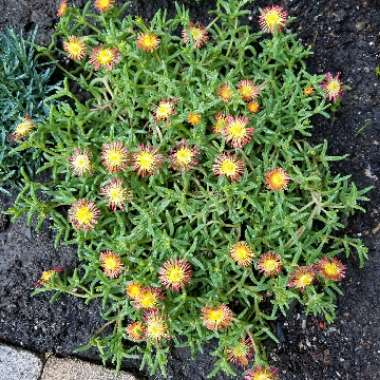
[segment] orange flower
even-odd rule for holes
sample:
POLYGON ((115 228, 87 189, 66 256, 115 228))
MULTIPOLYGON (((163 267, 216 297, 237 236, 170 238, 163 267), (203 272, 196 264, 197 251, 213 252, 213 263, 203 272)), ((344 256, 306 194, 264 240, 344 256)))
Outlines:
POLYGON ((111 173, 116 173, 125 170, 128 164, 128 152, 126 148, 122 142, 117 141, 107 144, 103 144, 102 148, 101 157, 102 163, 105 168, 111 173))
POLYGON ((266 187, 270 190, 276 191, 280 191, 286 189, 289 182, 289 177, 286 171, 281 168, 276 168, 272 170, 271 170, 265 174, 265 179, 266 187))
POLYGON ((260 93, 260 88, 254 84, 251 80, 243 80, 238 83, 238 84, 237 88, 240 95, 244 101, 249 102, 256 98, 260 93))
POLYGON ((70 164, 72 168, 74 174, 78 176, 83 176, 83 175, 92 173, 93 169, 91 161, 91 155, 89 151, 76 148, 73 153, 73 154, 69 159, 70 164))
POLYGON ((163 298, 160 289, 151 287, 145 287, 141 289, 141 290, 134 301, 134 306, 138 309, 156 309, 161 299, 163 298))
POLYGON ((322 87, 328 99, 333 102, 336 102, 342 97, 343 93, 343 84, 340 78, 340 73, 337 73, 335 77, 330 72, 325 75, 325 79, 323 83, 322 82, 322 87))
POLYGON ((61 0, 58 6, 57 12, 57 16, 59 17, 63 17, 66 13, 68 8, 68 5, 67 0, 61 0))
POLYGON ((335 281, 340 281, 345 277, 346 267, 341 261, 336 258, 330 259, 327 257, 323 257, 320 261, 317 266, 318 268, 319 274, 325 278, 325 279, 335 281))
POLYGON ((139 151, 133 154, 133 168, 137 173, 141 177, 153 175, 161 166, 163 161, 162 155, 158 153, 158 149, 154 148, 150 146, 146 146, 142 144, 139 151))
POLYGON ((247 117, 243 116, 236 117, 228 116, 226 120, 226 125, 223 130, 223 134, 227 142, 230 145, 235 148, 241 148, 250 142, 252 135, 254 131, 254 128, 247 127, 249 120, 247 117))
POLYGON ((86 48, 85 44, 81 38, 74 36, 70 36, 65 42, 64 40, 63 47, 64 51, 66 52, 69 58, 75 61, 80 61, 85 57, 86 53, 86 48))
POLYGON ((195 127, 196 126, 200 124, 202 119, 200 114, 191 112, 190 114, 189 112, 187 119, 188 123, 195 127))
POLYGON ((115 2, 115 0, 95 0, 94 7, 100 12, 105 12, 111 9, 113 6, 115 2))
POLYGON ((116 48, 108 48, 104 46, 100 46, 93 48, 90 58, 89 63, 93 66, 95 70, 99 70, 102 68, 109 70, 111 70, 119 63, 121 58, 119 50, 116 48))
POLYGON ((189 146, 186 140, 181 140, 177 145, 176 149, 173 149, 170 155, 171 166, 174 170, 183 171, 187 171, 191 169, 196 166, 198 162, 199 152, 197 148, 189 146))
POLYGON ((125 206, 126 201, 131 198, 131 192, 126 189, 123 185, 123 181, 119 179, 114 178, 107 184, 101 188, 101 194, 107 199, 109 207, 114 211, 118 208, 122 210, 125 206))
POLYGON ((167 100, 161 100, 159 104, 156 108, 154 114, 154 116, 157 122, 168 120, 171 116, 175 115, 176 112, 175 107, 175 101, 170 99, 165 99, 167 100))
POLYGON ((240 241, 232 246, 230 253, 231 258, 240 266, 243 267, 248 267, 252 262, 254 254, 249 245, 244 241, 240 241))
POLYGON ((263 273, 265 277, 271 277, 275 276, 281 272, 282 266, 281 261, 281 257, 279 254, 272 252, 268 252, 264 254, 259 258, 258 267, 259 271, 263 273))
POLYGON ((136 46, 140 49, 146 52, 152 53, 153 52, 158 49, 160 43, 160 39, 153 33, 149 32, 147 33, 143 33, 138 36, 136 46))
POLYGON ((27 137, 35 127, 35 125, 32 120, 30 116, 26 115, 21 121, 22 122, 18 123, 14 131, 11 135, 11 139, 15 141, 19 141, 27 137))
POLYGON ((247 108, 249 112, 255 114, 259 112, 260 110, 260 104, 256 101, 252 101, 248 103, 247 108))
POLYGON ((233 317, 233 313, 227 305, 223 304, 216 307, 203 307, 201 311, 203 323, 206 328, 213 331, 224 329, 231 325, 233 317))
POLYGON ((269 367, 258 366, 253 369, 249 370, 245 375, 245 380, 277 380, 279 379, 278 375, 278 371, 276 368, 270 367, 269 367))
POLYGON ((118 277, 120 274, 123 268, 123 264, 119 255, 111 251, 106 251, 101 253, 100 257, 100 261, 102 269, 106 276, 113 279, 118 277))
POLYGON ((215 123, 212 129, 214 134, 220 135, 218 134, 223 134, 223 131, 226 125, 226 122, 227 116, 222 113, 218 113, 215 117, 215 123))
POLYGON ((262 30, 267 33, 273 33, 276 31, 281 31, 286 24, 288 14, 282 7, 278 6, 271 6, 263 9, 259 18, 259 23, 262 30))
POLYGON ((147 312, 144 317, 146 326, 146 338, 156 343, 163 339, 167 339, 170 338, 168 331, 167 323, 165 319, 159 311, 153 310, 154 311, 147 312))
POLYGON ((63 272, 63 269, 61 268, 55 268, 45 271, 43 271, 40 277, 36 283, 37 286, 42 286, 46 285, 50 282, 51 282, 54 277, 57 273, 59 273, 63 272))
POLYGON ((240 179, 244 171, 245 166, 243 161, 237 158, 237 156, 229 153, 223 153, 217 157, 213 166, 213 171, 215 175, 220 176, 224 176, 232 181, 236 181, 240 179))
POLYGON ((175 260, 171 259, 173 260, 166 261, 160 269, 160 282, 167 288, 177 292, 184 288, 191 280, 192 272, 190 264, 185 260, 175 260))
POLYGON ((138 321, 130 324, 127 326, 126 331, 128 338, 132 341, 136 342, 140 342, 144 340, 145 338, 146 331, 146 327, 143 323, 138 321))
POLYGON ((218 88, 217 93, 217 95, 226 103, 228 103, 231 99, 233 95, 233 92, 231 88, 228 84, 223 84, 218 88))
POLYGON ((312 86, 308 86, 304 88, 304 94, 305 96, 309 96, 313 94, 314 92, 314 88, 312 86))
POLYGON ((143 287, 140 283, 132 281, 128 283, 126 288, 126 292, 129 298, 133 299, 131 300, 136 300, 141 294, 143 287))
POLYGON ((245 339, 242 339, 236 344, 231 347, 229 347, 226 351, 227 360, 242 367, 247 367, 254 354, 254 347, 251 340, 249 338, 245 339))
POLYGON ((200 48, 204 46, 207 42, 209 38, 207 30, 205 27, 198 23, 190 23, 189 26, 182 31, 182 36, 183 42, 186 44, 190 44, 192 41, 196 48, 200 48))
POLYGON ((308 286, 312 285, 314 281, 315 277, 315 270, 313 266, 309 265, 310 266, 301 266, 299 267, 294 271, 288 284, 289 287, 293 287, 301 290, 302 291, 308 286))
POLYGON ((99 209, 96 206, 94 202, 84 199, 80 199, 75 202, 71 207, 68 212, 69 220, 75 229, 83 231, 89 231, 94 229, 96 224, 97 224, 100 213, 99 209))

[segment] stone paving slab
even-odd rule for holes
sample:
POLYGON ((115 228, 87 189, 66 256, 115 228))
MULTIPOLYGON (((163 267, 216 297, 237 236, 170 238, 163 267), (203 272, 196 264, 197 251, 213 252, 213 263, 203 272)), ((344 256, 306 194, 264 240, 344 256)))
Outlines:
POLYGON ((137 378, 130 374, 121 371, 117 377, 114 371, 105 368, 101 366, 72 359, 59 359, 51 356, 46 363, 42 375, 41 380, 138 380, 137 378))
POLYGON ((0 380, 38 380, 40 376, 43 364, 41 360, 35 355, 29 352, 4 345, 0 345, 0 380))

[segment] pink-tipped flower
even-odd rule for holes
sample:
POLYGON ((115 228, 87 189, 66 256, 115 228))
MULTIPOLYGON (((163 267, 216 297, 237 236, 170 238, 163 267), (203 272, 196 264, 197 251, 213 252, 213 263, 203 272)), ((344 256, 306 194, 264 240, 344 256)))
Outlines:
POLYGON ((281 256, 278 254, 274 252, 268 252, 260 256, 259 260, 257 265, 259 270, 264 276, 269 277, 273 277, 277 275, 281 272, 282 268, 281 256))
POLYGON ((129 339, 134 342, 140 342, 144 340, 146 335, 146 327, 142 322, 138 321, 132 323, 127 326, 126 331, 128 338, 129 339))
POLYGON ((215 117, 215 122, 212 128, 213 133, 217 135, 222 135, 227 122, 227 116, 222 113, 218 113, 215 117))
POLYGON ((186 140, 182 140, 177 144, 176 148, 171 151, 170 158, 171 166, 174 170, 181 171, 186 171, 190 170, 198 164, 199 152, 197 148, 193 146, 193 147, 188 144, 186 140))
POLYGON ((328 280, 337 281, 341 281, 345 276, 346 271, 346 267, 339 259, 335 258, 330 259, 327 257, 323 257, 319 262, 317 265, 318 270, 320 275, 326 279, 328 280))
POLYGON ((90 58, 89 63, 93 66, 95 70, 99 70, 104 67, 106 70, 111 70, 119 63, 121 58, 119 50, 116 48, 110 48, 103 46, 100 46, 93 48, 90 58))
POLYGON ((265 182, 266 186, 269 190, 276 191, 281 191, 286 189, 290 179, 287 172, 281 168, 275 168, 265 173, 265 182))
POLYGON ((64 50, 67 54, 69 58, 75 61, 81 61, 86 55, 86 46, 84 42, 81 38, 74 36, 69 36, 68 39, 63 42, 63 48, 64 50))
POLYGON ((165 262, 159 271, 160 275, 160 282, 167 288, 177 292, 187 286, 191 279, 192 273, 191 265, 185 260, 176 260, 172 259, 165 262))
POLYGON ((213 166, 213 171, 215 175, 219 176, 223 176, 232 181, 238 181, 241 177, 244 171, 245 167, 244 162, 235 155, 228 153, 222 153, 217 157, 213 166))
POLYGON ((201 309, 202 319, 204 326, 208 329, 213 331, 225 329, 231 325, 233 318, 233 313, 227 305, 223 304, 216 307, 210 307, 206 306, 201 309))
POLYGON ((248 127, 249 119, 244 116, 240 116, 236 117, 228 116, 226 121, 226 125, 223 130, 223 134, 225 138, 227 143, 231 146, 235 148, 241 148, 250 142, 255 128, 248 127))
POLYGON ((249 80, 243 80, 238 83, 238 84, 237 88, 240 95, 244 101, 249 102, 257 98, 261 91, 260 87, 254 84, 253 81, 249 80))
POLYGON ((143 177, 146 176, 150 176, 154 174, 161 167, 163 162, 163 158, 156 148, 146 145, 141 144, 139 150, 133 154, 133 170, 135 170, 139 176, 143 177))
POLYGON ((115 173, 120 172, 126 169, 128 165, 128 152, 124 144, 120 141, 116 141, 111 143, 105 144, 104 143, 102 147, 101 158, 103 166, 111 173, 115 173))
POLYGON ((315 277, 316 272, 314 266, 310 265, 308 266, 301 266, 295 269, 295 270, 292 274, 290 280, 288 284, 289 287, 293 287, 302 291, 304 291, 306 287, 307 287, 313 284, 315 277))
POLYGON ((73 204, 69 210, 68 214, 70 223, 72 224, 75 229, 82 231, 89 231, 94 229, 98 221, 100 213, 99 209, 96 206, 94 202, 84 199, 80 199, 73 204))
POLYGON ((95 0, 95 1, 94 5, 97 10, 102 13, 105 12, 106 12, 111 9, 114 5, 115 4, 115 0, 95 0))
POLYGON ((248 366, 249 362, 253 357, 255 351, 254 346, 250 338, 242 339, 238 342, 230 347, 227 348, 226 352, 227 360, 232 363, 240 366, 244 368, 248 366))
POLYGON ((58 6, 57 11, 57 15, 58 17, 62 17, 67 13, 68 7, 68 1, 66 0, 61 0, 58 6))
POLYGON ((150 287, 145 287, 140 290, 140 291, 133 302, 133 305, 138 309, 152 310, 157 308, 159 306, 159 302, 163 299, 162 291, 158 288, 150 287))
POLYGON ((243 267, 247 267, 251 265, 253 260, 254 254, 248 243, 244 241, 240 241, 240 242, 235 243, 230 250, 230 255, 233 260, 240 266, 243 267))
POLYGON ((269 367, 257 366, 256 367, 246 372, 245 376, 245 380, 277 380, 279 379, 278 374, 278 369, 273 367, 269 367))
POLYGON ((158 49, 160 42, 160 41, 159 37, 155 34, 151 32, 145 32, 147 33, 143 33, 138 36, 136 44, 139 49, 149 53, 151 53, 158 49))
POLYGON ((262 30, 267 33, 273 33, 277 31, 279 32, 285 27, 288 15, 288 13, 280 6, 273 6, 267 7, 260 11, 259 23, 262 30))
POLYGON ((322 87, 324 91, 326 96, 329 100, 333 102, 337 102, 342 97, 343 93, 343 84, 340 78, 340 73, 337 73, 334 77, 332 73, 329 72, 325 74, 325 78, 323 84, 322 82, 322 87))
POLYGON ((222 84, 217 90, 217 94, 220 99, 224 102, 227 103, 231 100, 233 95, 233 91, 231 87, 227 84, 222 84))
POLYGON ((127 201, 132 197, 130 191, 125 188, 122 180, 117 178, 113 178, 113 179, 106 184, 106 185, 101 188, 101 193, 106 199, 111 210, 115 211, 117 209, 123 210, 127 201))
POLYGON ((10 139, 17 142, 27 138, 36 126, 33 121, 29 115, 27 115, 20 121, 22 122, 18 123, 14 131, 10 136, 10 139))
POLYGON ((182 32, 182 38, 184 43, 187 44, 193 43, 194 47, 196 48, 200 48, 204 46, 207 42, 209 38, 207 30, 204 26, 199 23, 190 23, 182 32))
POLYGON ((176 110, 175 107, 176 101, 172 99, 163 99, 156 108, 154 112, 154 116, 156 121, 159 122, 168 120, 170 117, 176 114, 176 110))
POLYGON ((56 275, 64 271, 63 268, 57 267, 50 269, 42 272, 41 276, 40 277, 36 282, 35 284, 37 287, 44 286, 50 283, 56 275))
POLYGON ((146 327, 145 334, 146 338, 154 343, 157 343, 163 339, 169 339, 170 337, 168 330, 168 326, 166 320, 160 312, 156 310, 151 310, 153 311, 146 312, 144 316, 145 323, 146 327))
POLYGON ((100 263, 104 273, 106 276, 113 279, 119 277, 120 274, 123 268, 123 264, 119 255, 111 251, 105 251, 100 254, 100 263))
POLYGON ((82 150, 78 148, 76 148, 73 153, 73 154, 69 159, 70 165, 74 174, 74 175, 79 176, 87 175, 92 173, 93 169, 93 167, 91 161, 91 153, 87 150, 82 150))

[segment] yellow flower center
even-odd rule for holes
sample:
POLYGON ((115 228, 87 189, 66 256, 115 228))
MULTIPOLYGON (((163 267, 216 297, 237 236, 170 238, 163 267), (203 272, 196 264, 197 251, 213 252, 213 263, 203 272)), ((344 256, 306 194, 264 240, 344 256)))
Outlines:
POLYGON ((260 108, 259 103, 255 102, 252 102, 248 104, 248 110, 252 113, 256 113, 258 112, 260 108))
POLYGON ((266 259, 263 263, 262 265, 265 271, 267 272, 271 272, 276 270, 278 266, 278 262, 276 260, 272 259, 266 259))
POLYGON ((139 300, 141 307, 146 308, 153 308, 157 303, 157 298, 155 294, 153 292, 149 291, 144 291, 139 300))
POLYGON ((112 149, 107 152, 107 157, 106 157, 109 164, 110 164, 113 166, 119 166, 123 164, 124 156, 124 152, 121 151, 117 149, 112 149))
POLYGON ((183 147, 185 148, 180 148, 176 153, 176 159, 179 164, 185 166, 189 165, 191 163, 193 154, 191 150, 188 148, 187 148, 183 147))
POLYGON ((108 255, 104 258, 103 262, 104 268, 109 271, 114 271, 118 269, 120 265, 120 263, 117 256, 112 255, 108 255))
POLYGON ((312 284, 314 278, 312 274, 308 273, 305 273, 301 275, 298 280, 298 284, 300 287, 304 287, 309 285, 312 284))
POLYGON ((196 27, 192 27, 190 30, 192 38, 196 41, 202 38, 204 33, 202 29, 196 27))
POLYGON ((67 43, 67 50, 71 55, 75 57, 80 56, 83 50, 83 45, 79 42, 81 41, 71 41, 67 43))
POLYGON ((250 86, 244 85, 246 86, 242 86, 239 90, 240 94, 244 97, 251 97, 252 95, 252 88, 250 86))
POLYGON ((52 278, 55 272, 56 271, 50 270, 46 271, 44 271, 41 275, 40 281, 44 283, 45 283, 49 282, 52 278))
POLYGON ((216 133, 220 133, 224 130, 225 124, 225 120, 221 118, 222 119, 218 119, 215 124, 214 128, 214 132, 216 133))
POLYGON ((228 176, 232 176, 236 173, 237 169, 237 164, 233 161, 230 159, 224 159, 220 166, 220 172, 224 175, 228 176))
POLYGON ((222 309, 213 309, 209 311, 208 316, 209 321, 213 322, 217 324, 222 322, 224 318, 224 314, 222 309))
POLYGON ((96 3, 97 8, 100 10, 106 10, 111 7, 112 3, 112 1, 110 0, 97 0, 96 3))
POLYGON ((223 100, 229 100, 232 96, 232 90, 227 86, 223 86, 220 90, 219 94, 220 96, 223 100))
POLYGON ((255 374, 254 378, 252 379, 255 380, 273 380, 271 376, 266 373, 262 372, 260 373, 255 374))
POLYGON ((339 81, 333 79, 327 84, 327 88, 328 92, 333 94, 338 93, 339 93, 341 86, 339 81))
POLYGON ((90 208, 87 206, 85 205, 80 207, 76 210, 75 217, 76 219, 80 224, 85 225, 91 224, 92 221, 94 217, 94 215, 90 208))
POLYGON ((231 123, 228 128, 228 132, 231 137, 235 139, 238 139, 244 137, 246 134, 246 130, 244 125, 239 121, 235 121, 231 123))
POLYGON ((28 120, 24 120, 24 121, 18 124, 15 130, 15 134, 19 136, 19 137, 23 137, 27 135, 33 127, 33 125, 32 121, 28 120))
POLYGON ((269 28, 269 29, 273 29, 279 25, 281 24, 282 18, 278 11, 274 10, 269 10, 271 11, 268 11, 264 18, 265 18, 265 21, 269 28))
POLYGON ((74 167, 78 169, 88 169, 90 165, 88 156, 83 154, 79 154, 75 159, 73 163, 74 167))
POLYGON ((133 299, 138 297, 141 293, 141 286, 138 284, 129 284, 127 287, 127 293, 129 296, 129 297, 133 298, 133 299))
POLYGON ((239 245, 241 246, 236 247, 234 251, 234 253, 236 257, 239 261, 243 261, 250 258, 251 257, 251 253, 249 249, 243 245, 239 245))
POLYGON ((283 187, 286 183, 286 178, 283 173, 278 171, 279 172, 274 172, 270 177, 270 181, 271 185, 275 188, 279 188, 283 187))
POLYGON ((143 47, 150 50, 150 49, 154 49, 157 45, 157 37, 153 34, 146 34, 142 36, 142 40, 141 42, 143 47))
POLYGON ((162 102, 164 103, 160 103, 156 111, 157 117, 162 118, 166 118, 170 116, 172 112, 172 107, 171 103, 167 102, 162 102))
POLYGON ((194 126, 198 125, 201 121, 201 116, 197 114, 190 114, 188 118, 188 122, 192 125, 194 126))
POLYGON ((339 274, 339 270, 336 264, 334 263, 326 263, 323 268, 326 274, 330 276, 335 276, 339 274))
POLYGON ((146 171, 151 171, 154 166, 155 161, 155 157, 152 153, 145 151, 138 153, 137 162, 138 166, 142 169, 146 171))
POLYGON ((124 199, 124 195, 123 188, 118 187, 114 187, 110 189, 109 193, 109 197, 112 202, 117 203, 121 203, 124 199))
POLYGON ((105 48, 107 49, 102 49, 98 52, 97 57, 99 64, 104 65, 108 65, 113 62, 114 56, 114 55, 111 49, 109 49, 105 48))
POLYGON ((238 358, 240 357, 244 357, 247 353, 247 350, 245 345, 240 343, 240 344, 237 345, 233 347, 231 351, 233 355, 234 356, 238 358))
POLYGON ((177 266, 174 266, 167 271, 166 276, 169 283, 181 283, 183 280, 185 276, 183 269, 177 266))

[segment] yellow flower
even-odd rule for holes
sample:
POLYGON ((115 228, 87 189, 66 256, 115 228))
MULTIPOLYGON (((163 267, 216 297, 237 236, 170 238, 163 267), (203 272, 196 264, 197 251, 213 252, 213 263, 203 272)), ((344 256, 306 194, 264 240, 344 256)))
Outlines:
POLYGON ((228 153, 223 153, 217 157, 215 162, 213 166, 213 171, 215 175, 220 176, 224 176, 232 181, 236 181, 240 179, 245 167, 243 161, 239 159, 235 155, 228 153))
POLYGON ((154 309, 158 306, 159 302, 162 298, 162 294, 158 288, 148 287, 143 287, 137 296, 133 304, 138 309, 154 309))
POLYGON ((118 208, 124 210, 126 201, 131 198, 131 192, 124 188, 122 180, 114 178, 107 184, 101 188, 101 194, 107 199, 109 207, 114 211, 118 208))
POLYGON ((168 119, 173 115, 176 113, 175 106, 175 101, 173 100, 167 99, 169 100, 161 100, 159 104, 156 108, 154 114, 154 116, 157 122, 163 121, 168 119))
POLYGON ((343 279, 345 277, 346 267, 341 261, 336 258, 330 259, 326 257, 325 257, 320 260, 320 261, 317 266, 318 268, 319 274, 325 278, 326 279, 334 281, 339 281, 343 279))
POLYGON ((204 46, 207 42, 209 38, 208 35, 207 29, 205 27, 198 23, 190 23, 189 26, 182 31, 182 38, 184 43, 187 44, 193 43, 195 48, 200 48, 204 46))
POLYGON ((247 127, 249 120, 247 117, 243 116, 236 117, 228 116, 226 119, 226 124, 223 130, 223 134, 228 144, 235 148, 241 148, 250 142, 255 128, 247 127))
POLYGON ((314 281, 315 277, 315 270, 313 266, 299 266, 293 273, 289 282, 288 286, 291 287, 297 288, 303 291, 306 287, 312 285, 314 281))
POLYGON ((94 202, 85 200, 86 199, 80 199, 73 204, 69 210, 69 220, 75 229, 84 231, 88 231, 94 229, 96 224, 97 224, 100 212, 97 208, 94 202))
POLYGON ((243 80, 238 83, 238 84, 237 88, 240 95, 244 101, 249 102, 256 98, 260 93, 260 88, 254 84, 251 80, 243 80))
POLYGON ((223 84, 218 88, 217 93, 217 95, 226 103, 230 101, 233 95, 233 92, 231 88, 228 84, 223 84))
POLYGON ((117 278, 120 274, 123 268, 123 264, 119 255, 111 251, 106 251, 101 253, 100 258, 101 268, 102 266, 103 271, 106 275, 107 277, 112 278, 117 278))
POLYGON ((247 338, 248 339, 242 339, 238 342, 230 347, 226 351, 227 360, 242 367, 247 367, 254 354, 254 347, 252 343, 251 339, 247 338))
POLYGON ((140 295, 143 288, 143 287, 140 283, 134 282, 133 281, 128 283, 126 288, 126 292, 129 298, 133 299, 131 300, 136 300, 140 295))
POLYGON ((140 342, 144 340, 146 332, 146 326, 141 322, 136 322, 129 324, 126 329, 126 333, 127 333, 129 339, 135 342, 140 342))
POLYGON ((333 76, 332 73, 327 73, 325 76, 324 82, 322 83, 322 87, 327 97, 330 101, 336 102, 342 97, 343 93, 343 84, 340 78, 340 73, 337 73, 336 76, 333 76))
POLYGON ((277 168, 272 170, 271 170, 265 174, 265 179, 266 187, 270 190, 276 191, 280 191, 286 189, 289 182, 289 177, 286 171, 281 168, 277 168))
POLYGON ((282 268, 281 260, 281 256, 276 253, 272 252, 267 252, 260 257, 258 264, 259 271, 263 273, 265 277, 266 276, 269 277, 274 276, 280 273, 282 268))
POLYGON ((57 12, 57 16, 59 17, 63 17, 66 13, 68 8, 68 5, 67 0, 61 0, 58 6, 57 12))
POLYGON ((219 134, 223 134, 224 129, 226 125, 227 116, 221 113, 218 113, 215 117, 215 123, 212 129, 214 134, 221 135, 219 134))
POLYGON ((271 6, 263 9, 259 18, 259 22, 261 29, 265 32, 269 33, 273 33, 276 31, 281 31, 284 26, 285 26, 287 19, 288 14, 282 7, 278 6, 271 6))
POLYGON ((61 268, 54 268, 49 270, 43 271, 39 279, 36 283, 37 286, 42 286, 46 285, 50 282, 51 282, 54 277, 57 273, 63 272, 63 269, 61 268))
POLYGON ((252 101, 248 103, 247 108, 249 112, 255 114, 259 112, 260 110, 260 104, 256 101, 252 101))
POLYGON ((195 127, 196 126, 200 124, 202 119, 200 114, 191 112, 190 114, 189 112, 187 119, 188 123, 195 127))
POLYGON ((89 62, 93 66, 95 70, 100 70, 102 67, 108 70, 112 70, 116 64, 120 62, 120 51, 116 48, 108 48, 104 46, 98 46, 100 47, 93 48, 91 56, 89 62))
POLYGON ((143 33, 138 36, 136 46, 140 49, 146 52, 152 53, 154 51, 158 49, 160 43, 160 39, 154 33, 148 32, 150 33, 143 33))
POLYGON ((314 92, 314 88, 312 86, 308 86, 304 88, 304 94, 305 96, 309 96, 313 94, 314 92))
POLYGON ((160 275, 160 281, 165 287, 174 291, 178 291, 185 287, 191 280, 192 272, 190 264, 185 260, 170 260, 165 262, 159 271, 160 275))
POLYGON ((270 367, 266 367, 258 366, 250 370, 246 373, 245 380, 278 380, 278 371, 276 368, 270 367))
POLYGON ((11 135, 12 140, 17 141, 19 141, 27 137, 35 127, 35 125, 30 117, 31 116, 26 115, 22 120, 20 123, 18 123, 14 131, 11 135))
POLYGON ((250 247, 249 246, 245 241, 240 241, 232 246, 230 253, 231 258, 240 266, 245 267, 251 265, 253 258, 254 254, 250 247))
POLYGON ((102 151, 101 155, 102 163, 109 172, 114 173, 120 172, 126 169, 128 162, 128 152, 126 148, 122 142, 117 141, 107 144, 103 144, 102 151))
POLYGON ((223 304, 216 307, 203 307, 201 311, 203 323, 206 328, 210 330, 219 330, 224 329, 231 325, 233 317, 233 314, 230 308, 226 305, 223 304))
POLYGON ((91 154, 86 150, 82 150, 78 148, 76 148, 73 153, 73 154, 69 159, 69 161, 73 170, 73 173, 78 176, 81 176, 85 174, 89 174, 92 173, 93 168, 92 167, 91 158, 91 154))
POLYGON ((159 154, 157 149, 150 146, 140 145, 140 150, 133 154, 133 168, 137 173, 138 175, 142 176, 147 176, 152 175, 161 167, 163 159, 161 154, 159 154))
POLYGON ((196 147, 190 147, 185 140, 181 140, 177 145, 177 147, 171 152, 170 159, 172 168, 176 170, 182 171, 186 171, 192 168, 197 165, 198 161, 199 152, 196 147))
POLYGON ((94 5, 96 9, 100 12, 105 12, 112 8, 115 2, 115 0, 95 0, 95 4, 94 5))
POLYGON ((69 58, 76 61, 80 61, 85 57, 86 53, 86 48, 85 44, 82 39, 79 38, 75 36, 70 36, 63 44, 64 51, 66 52, 69 58))
POLYGON ((145 314, 144 318, 146 326, 146 335, 147 339, 157 343, 161 340, 170 338, 166 321, 163 317, 156 309, 145 314))

